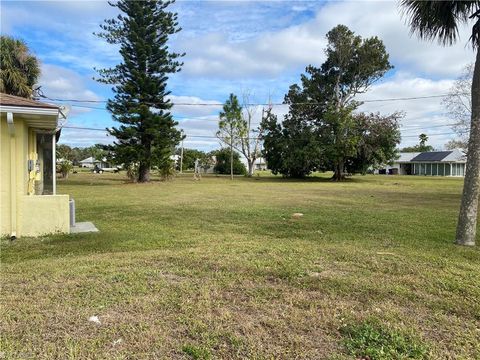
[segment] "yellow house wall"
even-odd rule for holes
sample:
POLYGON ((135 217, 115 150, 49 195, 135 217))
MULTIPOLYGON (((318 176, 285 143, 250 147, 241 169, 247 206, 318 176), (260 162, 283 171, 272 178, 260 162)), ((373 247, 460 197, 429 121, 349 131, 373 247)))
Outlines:
POLYGON ((14 230, 17 237, 24 236, 37 236, 56 232, 69 233, 69 195, 27 195, 28 177, 28 157, 30 152, 34 152, 36 147, 35 134, 34 130, 30 128, 20 119, 14 115, 15 135, 15 188, 11 189, 11 137, 9 133, 6 117, 6 113, 1 113, 0 122, 0 211, 0 236, 10 236, 14 230), (12 215, 16 221, 16 229, 12 229, 12 215), (16 199, 13 209, 11 201, 13 194, 16 199))
POLYGON ((5 113, 1 113, 0 120, 0 235, 6 235, 10 233, 10 225, 11 221, 10 214, 11 216, 10 207, 11 196, 10 189, 10 136, 9 136, 5 113))
POLYGON ((21 199, 21 209, 19 213, 19 228, 22 236, 36 236, 54 233, 68 233, 70 228, 69 223, 69 195, 45 195, 39 196, 31 195, 24 195, 21 199))

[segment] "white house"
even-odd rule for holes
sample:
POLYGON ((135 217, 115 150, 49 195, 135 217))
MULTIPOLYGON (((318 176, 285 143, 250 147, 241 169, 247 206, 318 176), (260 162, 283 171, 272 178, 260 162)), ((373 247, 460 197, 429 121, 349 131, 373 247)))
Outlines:
MULTIPOLYGON (((260 157, 256 159, 254 163, 254 170, 267 170, 267 165, 265 159, 262 157, 260 157)), ((248 170, 248 163, 247 159, 243 156, 242 157, 241 155, 240 160, 245 166, 248 170)))
POLYGON ((110 166, 110 164, 108 163, 106 158, 104 158, 100 161, 101 160, 97 160, 92 157, 89 157, 79 162, 81 167, 90 168, 94 168, 96 164, 99 168, 109 168, 110 166))
POLYGON ((455 150, 442 151, 407 153, 399 153, 400 157, 390 166, 387 166, 382 169, 376 171, 376 173, 385 174, 413 175, 434 176, 464 176, 465 174, 466 154, 460 149, 453 149, 455 150))
POLYGON ((264 158, 262 157, 260 157, 255 160, 254 167, 255 170, 267 170, 267 164, 264 158))

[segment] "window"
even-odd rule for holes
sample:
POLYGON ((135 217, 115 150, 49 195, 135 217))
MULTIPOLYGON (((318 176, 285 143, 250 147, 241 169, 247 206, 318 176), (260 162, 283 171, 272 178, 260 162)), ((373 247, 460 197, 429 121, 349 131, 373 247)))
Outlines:
POLYGON ((446 164, 442 163, 440 164, 438 164, 438 175, 443 176, 445 175, 445 168, 446 164))
POLYGON ((422 163, 418 165, 420 165, 420 170, 419 174, 421 175, 425 175, 426 173, 426 164, 422 163))

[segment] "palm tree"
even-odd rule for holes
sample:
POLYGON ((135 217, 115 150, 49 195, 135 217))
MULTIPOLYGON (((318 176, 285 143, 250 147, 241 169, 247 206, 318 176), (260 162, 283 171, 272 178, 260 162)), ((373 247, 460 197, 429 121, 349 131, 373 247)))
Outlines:
POLYGON ((28 48, 23 41, 14 39, 8 36, 0 36, 0 43, 1 52, 0 57, 0 92, 28 98, 32 97, 32 87, 37 81, 40 71, 38 60, 30 53, 28 48))
POLYGON ((419 139, 420 147, 425 147, 425 145, 428 140, 428 136, 425 134, 423 133, 419 135, 419 139))
POLYGON ((451 45, 458 40, 458 26, 464 23, 472 22, 472 33, 470 39, 473 50, 476 51, 476 60, 474 70, 471 95, 472 99, 472 106, 471 123, 465 179, 456 235, 456 243, 462 245, 475 245, 478 202, 480 191, 480 50, 480 1, 437 1, 401 0, 401 5, 404 9, 404 13, 409 19, 409 23, 412 33, 416 33, 420 38, 428 40, 437 39, 443 45, 451 45))

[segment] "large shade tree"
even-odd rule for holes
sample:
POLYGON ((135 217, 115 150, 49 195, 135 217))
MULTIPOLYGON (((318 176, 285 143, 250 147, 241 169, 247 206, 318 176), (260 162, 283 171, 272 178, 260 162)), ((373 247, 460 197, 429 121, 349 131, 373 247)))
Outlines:
POLYGON ((363 38, 352 31, 344 25, 338 25, 327 33, 326 61, 320 67, 308 66, 305 73, 301 77, 301 83, 291 86, 284 100, 290 105, 289 112, 289 120, 298 119, 311 123, 325 146, 325 155, 331 161, 334 174, 333 180, 342 180, 344 176, 346 159, 355 154, 358 140, 356 133, 351 131, 354 123, 354 118, 353 114, 360 104, 354 98, 359 94, 367 92, 371 85, 383 77, 392 67, 389 61, 389 56, 382 41, 378 37, 363 38))
POLYGON ((459 39, 458 27, 463 24, 472 23, 472 31, 470 39, 472 47, 476 54, 472 84, 471 97, 472 108, 467 161, 463 192, 456 234, 456 243, 463 245, 474 245, 476 237, 477 213, 480 190, 480 54, 479 50, 480 44, 480 1, 434 1, 404 0, 400 2, 407 16, 412 33, 416 33, 420 38, 428 40, 438 39, 442 45, 451 45, 459 39))
MULTIPOLYGON (((392 68, 383 42, 378 37, 364 38, 357 35, 344 25, 338 25, 327 33, 326 61, 319 67, 309 65, 301 76, 300 83, 292 85, 284 100, 289 106, 289 111, 281 125, 276 123, 276 119, 270 115, 263 123, 264 135, 264 152, 269 168, 286 176, 303 177, 316 170, 334 170, 333 179, 339 181, 345 178, 347 167, 347 161, 357 156, 363 137, 358 125, 359 121, 356 111, 361 103, 354 99, 357 95, 365 92, 388 71, 392 68)), ((380 116, 363 123, 372 125, 380 120, 380 116)), ((369 155, 363 159, 374 159, 369 155)), ((389 144, 395 148, 394 141, 389 144)), ((359 167, 365 167, 364 163, 359 167)))
POLYGON ((114 154, 115 161, 122 164, 127 168, 137 168, 136 181, 147 182, 150 178, 150 171, 153 166, 159 167, 164 165, 181 139, 181 133, 174 127, 178 124, 173 120, 170 110, 173 104, 166 98, 170 93, 167 89, 168 75, 179 71, 182 64, 178 61, 183 54, 171 52, 168 46, 169 37, 179 31, 176 13, 168 11, 167 7, 174 1, 151 0, 146 1, 121 0, 110 4, 122 12, 116 18, 108 20, 100 27, 104 30, 99 35, 109 43, 119 45, 123 61, 114 68, 99 71, 101 77, 100 81, 113 85, 114 98, 108 101, 107 108, 121 125, 107 130, 117 139, 110 149, 114 154))
POLYGON ((0 92, 6 93, 12 95, 28 98, 32 98, 33 86, 37 81, 40 74, 39 62, 35 56, 30 51, 27 46, 23 41, 7 36, 0 36, 0 92))

